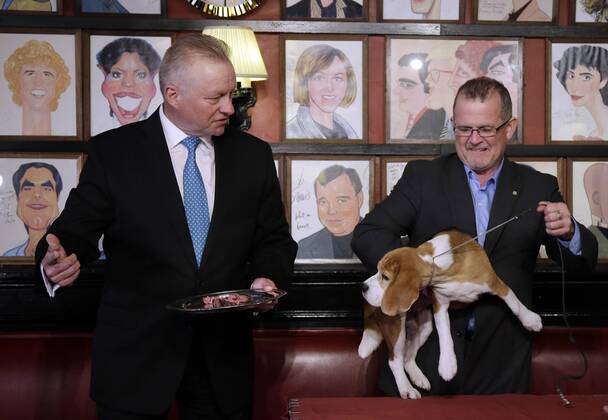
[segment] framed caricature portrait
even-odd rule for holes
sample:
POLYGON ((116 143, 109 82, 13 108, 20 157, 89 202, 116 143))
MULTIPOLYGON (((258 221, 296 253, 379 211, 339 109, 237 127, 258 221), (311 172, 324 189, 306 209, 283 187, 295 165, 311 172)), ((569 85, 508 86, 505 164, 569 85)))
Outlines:
POLYGON ((599 24, 599 25, 608 23, 608 4, 603 0, 570 0, 571 10, 570 16, 572 16, 573 23, 578 24, 599 24))
POLYGON ((85 87, 88 120, 86 126, 88 135, 93 136, 107 130, 147 118, 163 102, 158 80, 158 71, 162 57, 171 44, 171 36, 156 36, 150 35, 142 36, 127 34, 90 34, 88 45, 88 58, 86 71, 89 86, 85 87))
POLYGON ((49 138, 71 140, 76 140, 80 134, 80 39, 75 32, 55 31, 50 33, 26 33, 4 32, 0 33, 0 61, 4 69, 0 83, 0 113, 2 120, 0 127, 0 138, 20 136, 24 139, 44 139, 49 138))
POLYGON ((600 142, 608 140, 608 55, 608 41, 604 43, 586 43, 554 42, 549 44, 547 50, 549 55, 547 68, 549 73, 546 78, 548 85, 547 92, 550 97, 547 101, 550 105, 550 118, 547 119, 549 140, 553 142, 600 142))
POLYGON ((467 81, 478 76, 488 76, 502 82, 510 93, 513 105, 513 115, 519 118, 518 130, 513 139, 514 143, 521 139, 522 95, 522 48, 520 39, 435 39, 392 37, 387 38, 386 76, 387 142, 430 143, 453 141, 454 135, 451 122, 453 103, 457 90, 467 81))
POLYGON ((89 14, 91 13, 100 14, 138 15, 149 16, 166 16, 166 0, 77 0, 77 10, 83 14, 89 14))
POLYGON ((368 0, 281 0, 282 16, 284 20, 365 20, 367 17, 368 0))
MULTIPOLYGON (((517 163, 529 166, 542 173, 548 174, 557 177, 559 186, 565 200, 567 192, 565 188, 564 172, 563 169, 562 160, 557 158, 536 158, 519 157, 515 158, 511 158, 511 160, 517 163)), ((544 260, 548 258, 544 245, 541 245, 539 252, 539 258, 544 260)))
POLYGON ((408 162, 414 160, 431 159, 433 158, 427 156, 423 157, 419 156, 412 157, 400 156, 394 156, 382 158, 382 199, 389 195, 402 176, 405 168, 408 162))
POLYGON ((382 21, 401 21, 424 22, 459 22, 462 18, 464 7, 464 1, 458 0, 378 0, 380 11, 378 14, 382 21))
POLYGON ((353 231, 363 216, 369 212, 371 205, 371 194, 370 187, 373 183, 371 158, 358 158, 340 159, 325 157, 301 157, 295 158, 287 157, 288 210, 292 236, 299 246, 296 262, 326 263, 330 262, 351 263, 359 261, 350 247, 353 231))
POLYGON ((81 154, 10 154, 2 153, 0 157, 0 232, 0 262, 32 262, 36 245, 46 232, 48 227, 64 208, 69 191, 77 185, 82 159, 81 154))
POLYGON ((43 14, 62 14, 62 0, 0 0, 0 13, 20 13, 43 14))
POLYGON ((497 22, 514 24, 523 23, 556 23, 558 7, 558 0, 474 0, 474 19, 478 22, 497 22))
POLYGON ((595 235, 598 242, 598 257, 601 262, 608 262, 608 158, 596 158, 594 159, 573 159, 569 161, 569 178, 571 197, 570 207, 574 218, 589 229, 595 235))
POLYGON ((282 107, 283 135, 286 141, 328 143, 348 143, 365 142, 367 138, 367 105, 367 79, 366 72, 367 38, 362 36, 337 36, 283 36, 282 61, 283 75, 281 82, 283 103, 282 107))

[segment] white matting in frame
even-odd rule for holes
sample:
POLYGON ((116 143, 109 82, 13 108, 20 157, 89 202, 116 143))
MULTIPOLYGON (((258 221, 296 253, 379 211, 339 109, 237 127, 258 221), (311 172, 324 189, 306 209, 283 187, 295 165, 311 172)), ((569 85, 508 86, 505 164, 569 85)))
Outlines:
POLYGON ((382 0, 382 20, 388 21, 392 20, 431 21, 438 21, 442 20, 457 21, 460 19, 460 13, 461 7, 460 0, 382 0))
POLYGON ((558 0, 476 0, 477 10, 477 21, 490 21, 515 23, 520 22, 551 22, 555 19, 554 12, 558 0))
POLYGON ((162 15, 162 0, 113 0, 109 1, 105 0, 80 0, 80 9, 82 13, 105 13, 112 14, 116 13, 129 14, 139 14, 162 15), (104 11, 108 9, 111 11, 104 11))
POLYGON ((608 238, 605 233, 608 228, 608 161, 604 160, 573 160, 571 163, 571 181, 572 215, 578 222, 589 228, 596 237, 598 241, 599 249, 598 258, 606 260, 608 257, 608 238))
POLYGON ((481 76, 488 76, 503 83, 511 96, 513 107, 513 113, 520 121, 517 134, 512 140, 516 143, 521 137, 521 128, 522 54, 520 41, 511 39, 432 39, 389 37, 387 46, 386 73, 387 130, 388 142, 409 142, 413 143, 453 141, 454 137, 449 122, 452 117, 453 101, 458 88, 470 79, 481 76))
POLYGON ((0 113, 2 120, 0 127, 0 136, 52 136, 73 137, 78 135, 77 98, 77 87, 80 81, 79 67, 76 62, 76 34, 40 33, 0 33, 0 61, 4 67, 3 76, 0 85, 0 113), (17 69, 16 73, 7 73, 7 66, 17 69), (11 90, 7 76, 15 83, 11 90), (40 121, 47 121, 50 113, 50 125, 40 121), (13 94, 13 89, 16 98, 20 104, 16 103, 13 94), (16 54, 17 49, 21 52, 16 54))
POLYGON ((290 160, 290 219, 292 236, 299 246, 297 261, 311 262, 354 262, 359 260, 354 256, 350 258, 336 258, 331 247, 331 236, 345 236, 351 234, 359 220, 370 211, 370 179, 371 161, 367 160, 290 160), (320 175, 329 177, 322 190, 317 197, 315 190, 315 182, 320 175), (331 170, 336 170, 336 166, 340 167, 338 177, 329 176, 331 170), (361 193, 356 192, 355 182, 361 182, 361 193))
POLYGON ((573 2, 574 16, 574 23, 597 24, 603 24, 608 23, 608 4, 603 0, 571 0, 571 5, 573 2))
POLYGON ((552 42, 550 46, 550 61, 548 67, 551 74, 550 79, 550 128, 549 137, 551 141, 603 141, 608 139, 608 43, 562 43, 552 42))
POLYGON ((171 36, 136 36, 125 34, 121 35, 90 35, 89 79, 90 83, 89 89, 90 105, 90 135, 92 136, 119 126, 144 119, 156 110, 163 100, 158 81, 158 67, 165 52, 171 45, 171 36), (122 53, 113 63, 110 57, 114 54, 100 54, 104 48, 120 50, 127 48, 135 53, 122 53), (152 63, 155 68, 151 68, 146 63, 152 63), (110 71, 106 74, 104 67, 110 71))
POLYGON ((46 232, 48 226, 64 208, 70 190, 76 187, 81 166, 81 155, 75 155, 50 155, 42 157, 38 154, 30 156, 23 154, 11 156, 4 154, 0 156, 0 232, 0 256, 12 258, 26 257, 25 250, 30 239, 25 225, 33 226, 46 232), (17 184, 20 191, 21 200, 17 201, 17 194, 12 180, 17 173, 17 184), (36 194, 36 188, 46 189, 47 193, 43 192, 36 194), (62 186, 60 192, 58 186, 58 180, 62 186), (31 186, 26 182, 31 181, 31 186), (54 188, 55 194, 51 191, 54 188))
POLYGON ((317 37, 313 39, 285 39, 284 50, 284 107, 285 125, 283 132, 287 140, 342 142, 361 141, 367 138, 364 107, 366 91, 364 63, 366 43, 364 38, 317 37), (336 132, 344 133, 334 139, 320 128, 316 112, 331 118, 336 132), (294 94, 294 81, 301 89, 299 95, 294 94), (329 61, 330 65, 321 65, 325 60, 329 61), (352 67, 352 73, 347 70, 352 67), (333 57, 332 62, 327 59, 333 57))

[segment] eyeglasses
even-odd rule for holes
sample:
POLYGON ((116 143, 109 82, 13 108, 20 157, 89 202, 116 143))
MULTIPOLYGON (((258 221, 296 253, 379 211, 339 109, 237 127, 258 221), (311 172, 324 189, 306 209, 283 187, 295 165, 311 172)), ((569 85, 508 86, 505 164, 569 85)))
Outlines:
POLYGON ((510 116, 508 119, 498 126, 484 126, 477 128, 470 127, 466 126, 454 126, 454 132, 457 137, 461 137, 468 138, 472 136, 473 132, 477 132, 478 135, 483 138, 491 138, 496 136, 498 131, 509 123, 512 119, 510 116))

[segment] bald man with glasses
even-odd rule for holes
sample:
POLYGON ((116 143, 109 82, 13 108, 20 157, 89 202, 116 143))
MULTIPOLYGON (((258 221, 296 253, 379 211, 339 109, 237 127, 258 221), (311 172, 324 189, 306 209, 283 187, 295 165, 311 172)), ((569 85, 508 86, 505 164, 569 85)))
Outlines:
MULTIPOLYGON (((352 245, 354 251, 371 272, 375 272, 377 263, 386 252, 401 246, 401 238, 407 234, 410 246, 418 246, 442 230, 456 228, 476 238, 486 251, 495 271, 527 307, 531 307, 535 264, 540 245, 545 244, 549 257, 560 263, 560 252, 567 270, 582 273, 593 270, 597 261, 597 242, 592 233, 574 220, 559 191, 557 179, 527 166, 514 163, 505 158, 505 150, 517 127, 517 119, 513 117, 509 92, 499 81, 480 76, 465 83, 458 90, 453 108, 453 118, 456 152, 433 160, 411 161, 389 196, 369 213, 355 229, 352 245), (518 215, 517 219, 488 232, 492 228, 518 215)), ((450 323, 457 359, 458 373, 448 383, 438 375, 439 345, 435 329, 418 353, 417 362, 431 384, 430 394, 478 394, 523 393, 528 390, 532 336, 521 325, 505 304, 497 296, 483 295, 479 300, 464 308, 450 310, 450 323)), ((399 395, 391 372, 387 363, 378 386, 389 395, 399 395)))

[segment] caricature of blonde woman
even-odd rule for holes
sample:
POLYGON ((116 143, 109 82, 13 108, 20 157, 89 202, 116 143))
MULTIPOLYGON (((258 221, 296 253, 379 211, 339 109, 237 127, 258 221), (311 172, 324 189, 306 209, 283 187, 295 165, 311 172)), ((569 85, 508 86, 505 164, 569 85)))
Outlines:
POLYGON ((57 109, 61 94, 68 88, 71 80, 69 70, 61 56, 54 50, 51 44, 45 41, 30 40, 12 53, 4 63, 4 74, 11 92, 13 102, 22 108, 22 135, 52 135, 51 118, 51 113, 57 109))

